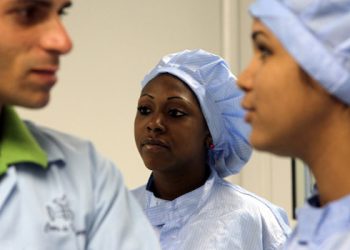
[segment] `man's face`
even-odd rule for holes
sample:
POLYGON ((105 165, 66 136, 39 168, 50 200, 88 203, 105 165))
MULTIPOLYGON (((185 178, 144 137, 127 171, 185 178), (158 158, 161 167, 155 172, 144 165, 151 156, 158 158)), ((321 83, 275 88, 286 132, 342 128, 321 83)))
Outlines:
POLYGON ((45 106, 48 103, 50 91, 57 79, 56 75, 59 67, 59 59, 60 55, 68 53, 72 47, 71 41, 61 21, 61 16, 65 13, 65 9, 71 5, 70 0, 1 0, 0 3, 0 97, 0 107, 3 105, 15 105, 32 108, 37 108, 45 106))

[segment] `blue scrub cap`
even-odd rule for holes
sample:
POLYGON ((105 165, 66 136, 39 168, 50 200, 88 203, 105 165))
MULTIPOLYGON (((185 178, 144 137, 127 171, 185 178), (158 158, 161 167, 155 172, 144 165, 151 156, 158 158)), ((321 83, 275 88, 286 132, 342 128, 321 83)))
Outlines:
POLYGON ((145 77, 142 82, 142 88, 151 80, 161 73, 168 73, 177 77, 190 87, 196 96, 200 104, 205 119, 211 134, 215 147, 209 150, 209 165, 215 168, 219 176, 224 177, 233 174, 238 173, 250 157, 252 149, 248 141, 249 131, 249 127, 244 121, 244 112, 240 104, 243 94, 243 92, 237 87, 235 77, 230 71, 228 66, 224 60, 218 56, 207 52, 203 50, 185 50, 178 53, 171 54, 164 56, 158 64, 145 77))
POLYGON ((284 46, 306 72, 322 85, 327 91, 349 105, 350 103, 350 0, 256 0, 250 8, 251 14, 262 21, 276 36, 284 46))

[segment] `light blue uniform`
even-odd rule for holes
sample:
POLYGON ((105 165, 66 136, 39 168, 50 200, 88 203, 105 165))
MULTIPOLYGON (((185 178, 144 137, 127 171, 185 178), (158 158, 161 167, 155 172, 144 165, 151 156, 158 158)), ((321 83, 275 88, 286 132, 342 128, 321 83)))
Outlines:
POLYGON ((303 208, 299 209, 297 214, 298 220, 298 224, 291 237, 286 245, 286 249, 301 250, 350 250, 350 196, 341 199, 330 203, 323 207, 319 207, 318 197, 314 195, 303 208))
POLYGON ((138 204, 124 185, 121 174, 112 163, 99 155, 91 143, 49 129, 38 127, 31 123, 26 123, 27 128, 47 155, 48 161, 46 168, 33 163, 23 162, 9 166, 5 174, 1 176, 0 183, 0 250, 52 250, 59 249, 70 250, 87 249, 91 250, 118 249, 132 250, 149 249, 159 249, 159 244, 153 231, 138 204))
POLYGON ((159 74, 168 73, 182 80, 195 94, 209 130, 213 145, 207 147, 207 162, 202 167, 210 166, 211 174, 204 185, 171 201, 162 200, 154 196, 152 192, 152 176, 149 180, 147 186, 143 186, 133 191, 158 235, 163 250, 212 250, 231 249, 254 250, 268 250, 281 249, 290 231, 285 213, 274 205, 239 187, 227 182, 222 178, 238 173, 249 159, 252 151, 248 138, 250 127, 244 121, 244 111, 240 105, 243 93, 236 84, 235 78, 226 62, 219 56, 200 49, 186 50, 164 56, 160 61, 145 77, 142 82, 142 88, 159 74))
MULTIPOLYGON (((287 222, 286 214, 282 210, 263 199, 249 192, 238 186, 227 182, 218 176, 216 172, 212 170, 211 174, 205 184, 197 189, 183 195, 172 201, 163 200, 155 197, 152 192, 147 190, 145 186, 133 190, 133 193, 142 206, 151 223, 156 231, 158 232, 161 244, 163 250, 218 250, 222 249, 263 250, 281 249, 290 231, 287 222)), ((152 182, 152 176, 147 186, 150 187, 152 182)))

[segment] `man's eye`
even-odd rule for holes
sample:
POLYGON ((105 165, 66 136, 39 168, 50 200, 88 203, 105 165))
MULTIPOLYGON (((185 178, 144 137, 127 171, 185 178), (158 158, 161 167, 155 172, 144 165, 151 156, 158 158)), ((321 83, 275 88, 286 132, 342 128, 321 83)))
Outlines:
POLYGON ((151 111, 148 107, 144 106, 139 106, 137 109, 140 114, 143 115, 148 115, 151 111))
POLYGON ((17 9, 15 12, 16 17, 19 23, 23 25, 31 25, 36 24, 43 20, 47 18, 49 14, 49 9, 44 6, 33 5, 31 6, 27 6, 17 9))
POLYGON ((181 117, 186 115, 186 113, 177 109, 170 109, 168 112, 169 115, 173 117, 181 117))
POLYGON ((68 7, 65 7, 61 9, 58 13, 60 16, 64 16, 68 15, 68 7))

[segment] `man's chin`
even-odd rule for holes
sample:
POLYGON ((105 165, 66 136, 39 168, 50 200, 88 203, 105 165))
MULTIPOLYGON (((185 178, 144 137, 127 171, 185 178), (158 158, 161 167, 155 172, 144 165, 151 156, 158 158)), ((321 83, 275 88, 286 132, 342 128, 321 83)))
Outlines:
POLYGON ((15 103, 14 106, 19 106, 24 108, 33 109, 38 109, 43 108, 49 104, 50 98, 48 94, 47 96, 34 99, 34 98, 30 100, 24 101, 18 102, 20 103, 15 103))

